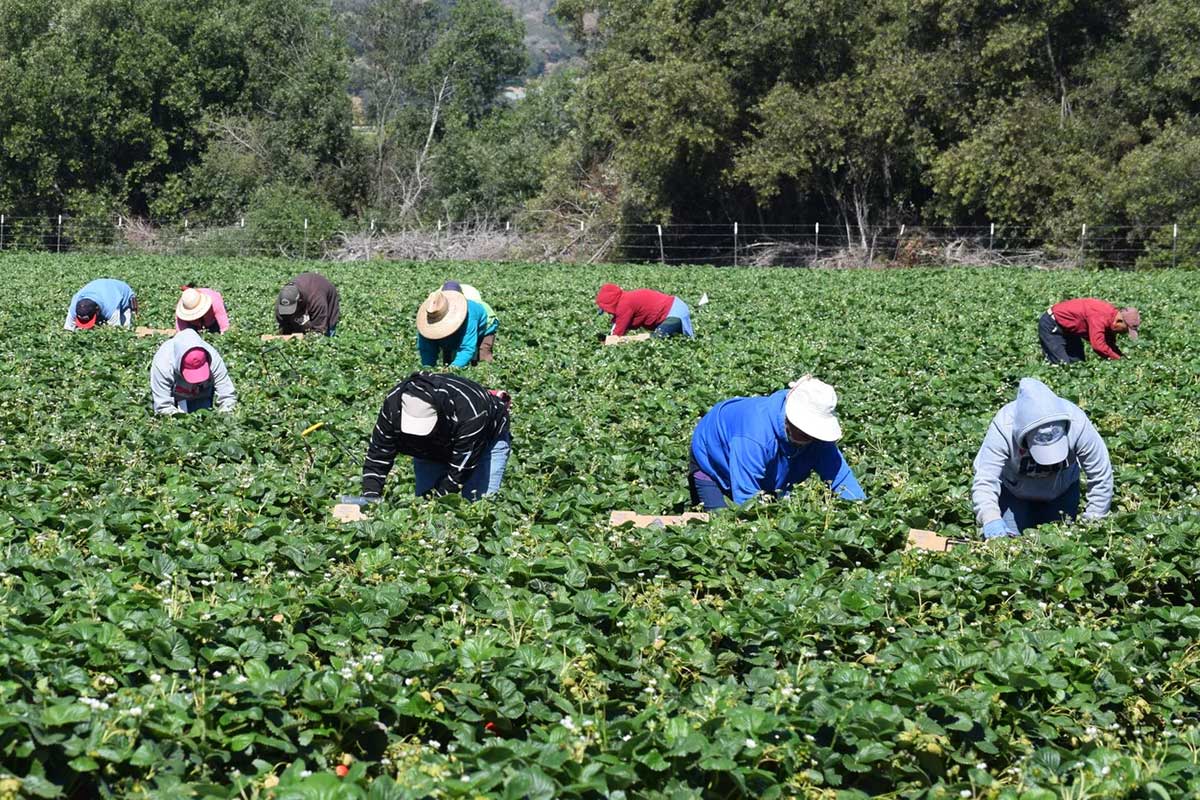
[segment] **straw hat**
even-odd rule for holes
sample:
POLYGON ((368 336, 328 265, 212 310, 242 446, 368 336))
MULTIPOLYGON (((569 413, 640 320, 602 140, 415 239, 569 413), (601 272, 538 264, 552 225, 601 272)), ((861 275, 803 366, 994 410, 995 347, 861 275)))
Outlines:
POLYGON ((790 391, 785 400, 785 415, 788 421, 802 432, 815 439, 826 442, 837 441, 843 433, 836 415, 837 396, 834 388, 808 374, 800 379, 790 384, 790 391))
POLYGON ((417 313, 416 324, 419 334, 426 338, 436 340, 446 338, 455 333, 464 322, 467 315, 467 298, 460 292, 438 290, 431 293, 421 305, 417 313))
POLYGON ((212 307, 212 300, 210 296, 194 288, 188 288, 183 291, 175 309, 175 314, 178 319, 187 322, 195 321, 204 317, 212 307))

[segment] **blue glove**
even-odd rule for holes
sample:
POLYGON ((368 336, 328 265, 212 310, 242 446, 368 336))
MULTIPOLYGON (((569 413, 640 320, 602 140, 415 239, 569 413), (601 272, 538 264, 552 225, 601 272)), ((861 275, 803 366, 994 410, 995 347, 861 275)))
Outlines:
POLYGON ((1008 535, 1009 532, 1003 519, 996 519, 984 525, 982 531, 983 535, 985 539, 992 539, 1008 535))
POLYGON ((357 505, 360 507, 365 507, 371 504, 380 502, 380 498, 376 496, 374 497, 369 497, 353 495, 343 495, 339 497, 339 503, 357 505))

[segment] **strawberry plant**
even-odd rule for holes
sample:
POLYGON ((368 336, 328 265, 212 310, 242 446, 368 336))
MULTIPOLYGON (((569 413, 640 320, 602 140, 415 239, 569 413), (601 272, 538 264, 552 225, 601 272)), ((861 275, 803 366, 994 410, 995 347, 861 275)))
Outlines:
POLYGON ((1195 273, 1053 273, 949 270, 867 272, 434 264, 318 265, 340 288, 343 314, 336 337, 265 343, 277 288, 298 270, 293 261, 3 256, 9 286, 0 327, 0 797, 720 797, 1178 797, 1200 793, 1200 638, 1199 355, 1193 334, 1200 298, 1195 273), (384 393, 419 364, 411 322, 421 298, 447 278, 478 285, 502 319, 496 359, 469 374, 513 395, 513 455, 501 494, 485 503, 411 498, 412 468, 401 458, 368 521, 342 527, 329 515, 338 495, 355 492, 367 440, 384 393), (807 371, 838 387, 846 453, 870 499, 848 505, 810 481, 789 496, 674 529, 609 528, 613 508, 667 514, 685 509, 687 441, 698 418, 721 398, 771 392, 807 371), (1049 526, 1023 538, 936 554, 902 552, 910 525, 974 537, 968 492, 972 459, 989 419, 1028 374, 1084 407, 1108 443, 1117 477, 1113 514, 1101 523, 1049 526), (147 373, 157 340, 110 329, 67 335, 60 324, 72 291, 96 275, 118 275, 137 289, 145 326, 170 327, 179 284, 211 285, 223 291, 234 328, 218 341, 240 395, 236 412, 158 419, 150 413, 147 373), (1127 360, 1055 368, 1042 363, 1034 325, 1048 303, 1080 294, 1137 302, 1147 321, 1127 360), (593 295, 605 280, 713 300, 696 318, 697 338, 600 347, 593 295))

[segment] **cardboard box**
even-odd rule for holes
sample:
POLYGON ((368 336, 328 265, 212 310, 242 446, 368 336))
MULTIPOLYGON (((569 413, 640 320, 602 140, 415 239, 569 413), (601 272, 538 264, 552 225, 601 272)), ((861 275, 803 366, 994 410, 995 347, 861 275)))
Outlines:
POLYGON ((648 340, 652 336, 648 331, 643 333, 633 334, 622 336, 609 335, 604 338, 604 345, 611 345, 648 340))
POLYGON ((617 526, 631 521, 637 528, 656 527, 665 527, 671 525, 682 525, 692 520, 701 521, 708 521, 709 514, 701 512, 688 512, 681 515, 640 515, 633 511, 612 511, 610 517, 610 525, 617 526))
POLYGON ((946 552, 956 547, 971 545, 970 541, 963 539, 944 537, 932 531, 912 528, 909 532, 905 551, 918 549, 936 552, 946 552))
POLYGON ((335 505, 332 512, 335 519, 343 523, 362 521, 367 519, 359 505, 347 503, 344 503, 335 505))

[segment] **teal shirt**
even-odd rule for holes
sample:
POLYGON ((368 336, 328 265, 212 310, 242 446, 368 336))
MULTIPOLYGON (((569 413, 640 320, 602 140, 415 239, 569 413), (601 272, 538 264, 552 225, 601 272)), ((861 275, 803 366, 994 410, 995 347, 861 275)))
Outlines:
POLYGON ((423 366, 430 367, 435 366, 440 354, 443 362, 453 367, 466 367, 477 357, 480 340, 498 327, 498 320, 490 329, 487 311, 483 305, 471 300, 467 300, 467 317, 457 331, 445 338, 436 340, 427 338, 418 333, 418 348, 423 366))

